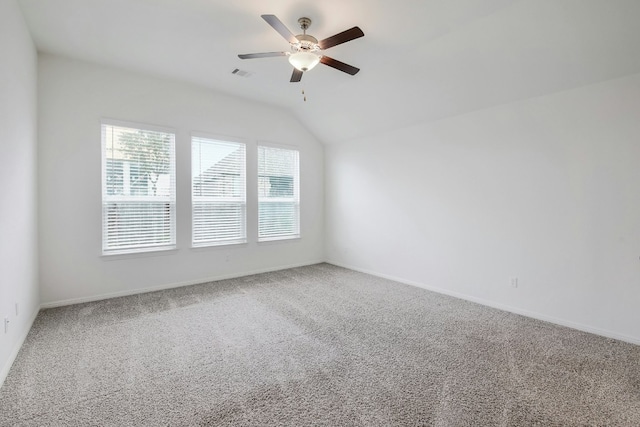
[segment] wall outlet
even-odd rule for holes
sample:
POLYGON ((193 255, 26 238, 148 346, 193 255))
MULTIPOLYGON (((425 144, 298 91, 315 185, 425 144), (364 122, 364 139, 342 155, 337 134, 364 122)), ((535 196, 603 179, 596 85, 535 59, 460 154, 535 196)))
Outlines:
POLYGON ((8 333, 9 323, 9 319, 10 318, 6 317, 4 319, 4 332, 5 334, 8 333))
POLYGON ((512 277, 510 280, 510 284, 512 288, 517 288, 518 286, 518 278, 516 277, 512 277))
POLYGON ((19 312, 19 307, 17 301, 15 304, 15 313, 16 317, 18 316, 19 312))

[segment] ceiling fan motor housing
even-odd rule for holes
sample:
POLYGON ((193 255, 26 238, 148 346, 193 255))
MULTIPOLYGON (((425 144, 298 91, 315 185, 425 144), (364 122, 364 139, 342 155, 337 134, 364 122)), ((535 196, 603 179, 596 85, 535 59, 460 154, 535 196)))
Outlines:
POLYGON ((306 34, 306 31, 310 26, 312 22, 310 18, 302 17, 298 19, 299 27, 303 30, 303 34, 296 35, 298 42, 292 45, 294 51, 299 52, 315 52, 319 50, 318 41, 315 37, 306 34))
POLYGON ((300 42, 292 45, 295 51, 299 51, 314 52, 320 50, 318 44, 318 40, 314 37, 310 35, 304 34, 296 35, 297 40, 300 42))

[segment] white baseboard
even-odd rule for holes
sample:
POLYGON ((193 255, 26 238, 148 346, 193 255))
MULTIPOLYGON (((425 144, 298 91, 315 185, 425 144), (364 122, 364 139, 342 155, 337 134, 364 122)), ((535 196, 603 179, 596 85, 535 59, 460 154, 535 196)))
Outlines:
POLYGON ((640 338, 626 335, 560 318, 555 317, 511 306, 449 290, 442 288, 436 287, 394 276, 380 273, 378 272, 349 265, 331 260, 325 261, 330 264, 394 281, 405 284, 418 287, 438 293, 469 301, 494 308, 559 325, 609 338, 615 339, 637 345, 640 345, 640 338))
POLYGON ((513 313, 567 327, 609 338, 615 339, 640 346, 640 338, 617 333, 555 317, 498 303, 453 291, 382 273, 349 265, 332 260, 318 260, 303 263, 281 266, 210 277, 189 281, 168 284, 140 289, 108 293, 92 296, 50 302, 41 304, 32 315, 29 324, 16 344, 9 358, 0 372, 0 387, 1 387, 35 320, 40 309, 51 308, 101 300, 162 290, 246 276, 311 265, 325 262, 341 267, 421 288, 438 293, 458 298, 513 313))
POLYGON ((36 318, 40 310, 39 306, 32 314, 30 320, 18 340, 14 345, 14 347, 8 359, 0 371, 0 388, 1 388, 25 340, 28 334, 31 329, 36 318))
POLYGON ((101 300, 156 291, 180 287, 205 283, 221 280, 243 277, 251 275, 258 274, 323 263, 325 260, 318 260, 308 262, 253 270, 240 273, 221 275, 189 281, 162 285, 140 289, 109 293, 86 297, 77 298, 44 303, 39 306, 32 315, 28 326, 14 346, 11 354, 0 372, 0 386, 1 388, 38 314, 41 309, 51 308, 101 300))
POLYGON ((52 308, 83 303, 96 301, 151 292, 205 283, 222 280, 237 278, 252 275, 311 265, 325 262, 322 260, 316 260, 297 264, 285 265, 235 273, 204 278, 183 282, 173 283, 132 290, 121 291, 96 295, 42 303, 40 307, 43 309, 52 308))

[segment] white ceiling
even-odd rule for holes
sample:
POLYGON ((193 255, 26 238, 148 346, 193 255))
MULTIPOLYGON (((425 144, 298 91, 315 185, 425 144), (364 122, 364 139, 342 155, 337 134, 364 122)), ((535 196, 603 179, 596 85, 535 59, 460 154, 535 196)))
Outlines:
POLYGON ((335 143, 420 122, 429 121, 492 106, 640 72, 640 0, 301 0, 45 0, 18 0, 39 51, 186 81, 245 98, 290 109, 323 143, 335 143), (292 68, 284 57, 240 61, 236 54, 288 50, 288 43, 259 17, 263 14, 275 14, 297 35, 297 19, 305 15, 314 21, 308 32, 320 40, 358 24, 366 36, 330 49, 325 54, 362 69, 355 77, 321 65, 303 76, 302 84, 289 83, 292 68), (250 78, 240 78, 230 73, 236 68, 253 72, 250 78), (301 89, 306 91, 308 102, 303 102, 301 89))

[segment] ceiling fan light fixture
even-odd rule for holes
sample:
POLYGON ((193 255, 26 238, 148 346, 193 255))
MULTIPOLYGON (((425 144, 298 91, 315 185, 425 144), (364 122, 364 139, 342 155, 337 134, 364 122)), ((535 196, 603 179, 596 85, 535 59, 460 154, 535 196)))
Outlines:
POLYGON ((302 51, 300 52, 292 53, 288 59, 291 65, 297 69, 304 72, 308 71, 315 67, 320 61, 320 57, 314 53, 302 51))

